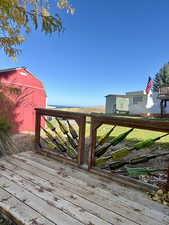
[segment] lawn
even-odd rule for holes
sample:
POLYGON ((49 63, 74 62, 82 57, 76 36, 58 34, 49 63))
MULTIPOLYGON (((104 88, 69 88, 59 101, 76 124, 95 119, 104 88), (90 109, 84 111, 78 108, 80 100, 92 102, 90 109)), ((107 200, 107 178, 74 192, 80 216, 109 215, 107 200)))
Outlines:
MULTIPOLYGON (((139 129, 134 129, 127 137, 126 139, 127 143, 131 143, 144 140, 150 138, 155 138, 160 136, 164 134, 165 133, 154 131, 145 130, 139 129)), ((107 133, 112 127, 112 125, 108 125, 104 124, 97 130, 97 136, 100 137, 107 133)), ((117 126, 111 134, 109 139, 110 139, 126 131, 131 128, 129 128, 120 126, 117 126)), ((169 149, 169 136, 166 136, 155 143, 162 144, 164 148, 168 147, 169 149)), ((86 124, 86 137, 87 139, 90 135, 90 124, 88 121, 86 124)), ((71 121, 71 124, 77 129, 78 129, 77 125, 75 122, 71 121)), ((55 119, 52 122, 55 127, 59 126, 58 125, 55 119)))
MULTIPOLYGON (((138 141, 144 140, 148 138, 154 138, 160 136, 165 133, 160 132, 144 130, 140 129, 134 129, 134 131, 129 134, 126 139, 127 141, 132 142, 137 140, 138 141)), ((100 113, 101 115, 105 115, 104 114, 105 109, 104 106, 97 106, 99 107, 73 108, 63 108, 58 110, 60 110, 73 112, 86 113, 90 114, 91 113, 100 113)), ((109 129, 113 126, 109 125, 102 125, 98 130, 97 135, 100 136, 104 135, 105 133, 109 131, 109 129)), ((116 136, 128 130, 129 128, 119 126, 115 128, 111 135, 112 136, 116 136)), ((90 128, 89 117, 87 117, 86 132, 86 137, 89 137, 90 135, 90 128)), ((157 143, 161 143, 165 145, 165 144, 169 145, 169 136, 167 136, 158 141, 157 143)), ((139 117, 128 115, 123 115, 125 118, 129 117, 130 118, 136 118, 140 119, 143 117, 139 117)), ((122 116, 122 115, 116 115, 112 115, 117 117, 122 116)), ((169 120, 169 119, 160 119, 160 118, 157 120, 169 120)), ((147 118, 147 120, 148 122, 149 118, 147 118)), ((145 119, 144 117, 143 119, 145 119)), ((151 119, 153 119, 152 117, 151 119)), ((156 117, 155 119, 157 119, 156 117)))
MULTIPOLYGON (((144 140, 150 138, 155 138, 164 134, 165 133, 154 131, 145 130, 139 129, 134 129, 127 137, 126 139, 129 140, 137 140, 139 141, 144 140)), ((100 136, 104 135, 106 133, 110 130, 112 126, 110 125, 102 125, 98 130, 97 135, 100 136)), ((112 136, 117 136, 122 133, 126 131, 131 128, 129 128, 120 126, 117 126, 112 133, 111 137, 112 136)), ((168 142, 169 144, 169 136, 163 138, 158 142, 164 143, 168 142)), ((87 134, 89 134, 89 130, 90 126, 87 126, 87 134)))
MULTIPOLYGON (((134 131, 129 134, 126 139, 128 143, 129 142, 132 142, 144 140, 150 138, 154 138, 160 136, 165 133, 154 131, 145 130, 139 129, 134 129, 134 131)), ((105 110, 104 106, 97 106, 99 107, 73 108, 67 108, 57 109, 60 110, 72 112, 87 113, 87 114, 94 113, 95 113, 103 115, 105 110)), ((100 136, 104 135, 106 133, 110 130, 112 126, 110 125, 102 125, 98 130, 97 135, 100 136)), ((128 130, 129 128, 118 126, 117 126, 112 133, 110 137, 116 136, 128 130)), ((169 147, 169 136, 168 136, 161 139, 157 142, 155 143, 163 144, 164 148, 165 146, 169 147)), ((86 130, 86 137, 89 137, 90 135, 90 117, 87 117, 86 130)), ((142 119, 142 117, 138 117, 129 115, 123 115, 125 118, 129 117, 130 118, 135 118, 142 119)), ((55 120, 53 121, 54 125, 58 125, 57 124, 55 120)), ((122 115, 116 115, 112 115, 117 117, 122 116, 122 115)), ((169 119, 160 119, 159 117, 159 120, 169 120, 169 119)), ((73 123, 76 128, 77 128, 76 124, 74 123, 73 123)), ((147 118, 147 122, 149 119, 150 118, 147 118)))

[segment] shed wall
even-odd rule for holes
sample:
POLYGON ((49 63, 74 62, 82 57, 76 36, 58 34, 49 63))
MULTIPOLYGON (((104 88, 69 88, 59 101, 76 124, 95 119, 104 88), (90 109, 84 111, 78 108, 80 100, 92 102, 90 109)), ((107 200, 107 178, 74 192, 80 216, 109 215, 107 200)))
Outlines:
POLYGON ((105 110, 106 108, 106 113, 115 113, 116 109, 116 97, 114 96, 106 96, 106 105, 105 110))
MULTIPOLYGON (((151 114, 160 114, 160 101, 158 98, 158 93, 152 93, 153 100, 154 104, 151 108, 147 109, 146 107, 147 101, 147 97, 144 92, 145 91, 141 91, 137 92, 130 92, 125 95, 129 98, 122 98, 118 96, 112 95, 110 95, 106 96, 106 105, 105 109, 106 113, 116 113, 116 110, 120 110, 123 111, 122 108, 124 108, 124 111, 129 111, 129 114, 136 114, 134 115, 146 114, 150 113, 151 114), (141 97, 139 96, 143 97, 143 101, 136 104, 133 100, 134 97, 141 97), (124 105, 123 107, 120 106, 122 102, 123 106, 124 105)), ((165 113, 168 114, 169 114, 169 102, 167 102, 167 106, 165 109, 165 113)))
MULTIPOLYGON (((133 104, 132 99, 133 98, 130 98, 129 103, 129 113, 132 114, 149 114, 147 113, 154 114, 160 114, 161 111, 160 106, 160 100, 158 98, 158 93, 156 92, 154 93, 152 93, 153 100, 154 104, 151 108, 147 109, 146 106, 147 100, 147 96, 145 96, 144 101, 143 103, 135 104, 133 104)), ((166 112, 164 113, 169 113, 169 101, 167 104, 167 107, 165 108, 166 112)))
POLYGON ((116 97, 116 111, 117 109, 120 113, 120 111, 123 112, 128 112, 129 107, 128 109, 129 103, 129 98, 120 97, 116 97))

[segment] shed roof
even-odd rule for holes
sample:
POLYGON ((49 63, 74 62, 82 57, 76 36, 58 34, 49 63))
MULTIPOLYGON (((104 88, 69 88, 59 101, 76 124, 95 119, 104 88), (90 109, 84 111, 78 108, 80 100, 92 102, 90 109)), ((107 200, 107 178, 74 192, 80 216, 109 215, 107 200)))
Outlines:
POLYGON ((139 95, 146 95, 145 91, 144 90, 140 90, 138 91, 126 92, 126 95, 132 95, 130 96, 139 95))
POLYGON ((129 97, 125 95, 113 94, 109 94, 109 95, 104 96, 106 97, 110 97, 108 96, 117 97, 127 98, 129 97))

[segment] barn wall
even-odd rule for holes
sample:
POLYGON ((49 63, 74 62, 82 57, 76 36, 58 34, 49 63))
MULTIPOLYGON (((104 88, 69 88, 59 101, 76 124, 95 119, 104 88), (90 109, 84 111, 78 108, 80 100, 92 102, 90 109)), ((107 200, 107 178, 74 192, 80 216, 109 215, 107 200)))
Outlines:
MULTIPOLYGON (((34 108, 46 108, 46 95, 45 91, 41 82, 37 79, 30 73, 28 72, 23 69, 21 70, 16 70, 8 74, 4 74, 4 75, 0 73, 1 82, 5 85, 19 88, 20 89, 22 93, 18 96, 12 94, 8 94, 8 98, 12 100, 15 104, 15 106, 13 112, 13 119, 15 126, 14 132, 34 132, 35 130, 35 112, 34 108), (25 75, 21 75, 20 72, 27 74, 25 75)), ((42 121, 42 126, 44 126, 44 121, 42 121)))
MULTIPOLYGON (((16 109, 16 116, 17 114, 16 120, 19 121, 20 125, 17 130, 19 132, 34 132, 35 126, 35 108, 45 108, 46 106, 46 97, 43 90, 38 90, 29 88, 25 90, 23 87, 23 93, 20 97, 21 101, 20 100, 19 105, 16 109)), ((42 123, 44 123, 43 121, 42 123)))

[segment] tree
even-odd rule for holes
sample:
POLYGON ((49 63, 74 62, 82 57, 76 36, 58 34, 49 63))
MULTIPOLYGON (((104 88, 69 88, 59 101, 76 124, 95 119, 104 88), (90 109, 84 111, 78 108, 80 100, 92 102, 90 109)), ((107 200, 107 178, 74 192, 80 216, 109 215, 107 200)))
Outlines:
POLYGON ((166 65, 165 63, 164 65, 160 70, 155 76, 153 88, 153 91, 158 91, 160 87, 165 86, 169 86, 169 61, 166 65))
MULTIPOLYGON (((32 28, 36 30, 39 28, 46 34, 50 34, 56 32, 63 32, 63 27, 61 17, 57 14, 52 13, 50 1, 46 0, 0 0, 0 48, 4 50, 7 56, 15 58, 22 51, 17 47, 24 42, 26 34, 31 32, 32 28)), ((56 8, 61 9, 66 9, 68 13, 73 14, 75 9, 73 8, 68 0, 54 0, 55 4, 56 4, 56 8)))

